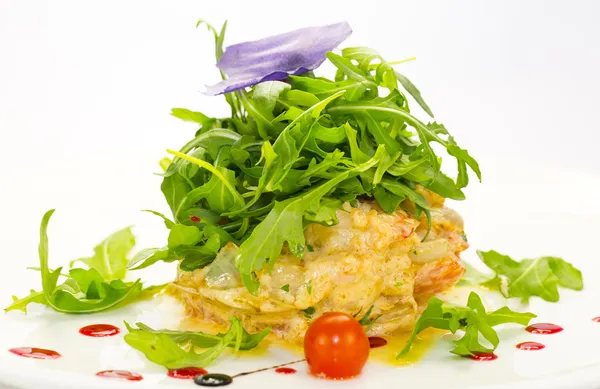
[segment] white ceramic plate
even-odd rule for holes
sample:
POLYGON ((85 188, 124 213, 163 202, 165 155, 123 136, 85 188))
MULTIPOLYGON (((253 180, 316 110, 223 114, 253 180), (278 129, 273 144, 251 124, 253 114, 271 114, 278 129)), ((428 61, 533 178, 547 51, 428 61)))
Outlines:
MULTIPOLYGON (((488 161, 486 168, 487 183, 470 188, 469 200, 457 206, 465 218, 471 247, 466 254, 467 261, 476 262, 475 247, 486 250, 492 248, 518 258, 551 254, 562 256, 584 271, 586 287, 583 292, 561 291, 561 302, 554 305, 535 299, 526 308, 517 301, 509 301, 512 308, 537 312, 536 322, 551 322, 563 326, 565 331, 554 335, 533 335, 516 326, 501 327, 499 331, 501 342, 497 352, 499 359, 491 362, 476 362, 450 355, 447 340, 439 340, 418 363, 411 366, 395 367, 370 362, 360 378, 344 382, 318 380, 308 375, 304 364, 293 365, 299 372, 294 375, 280 375, 271 370, 236 379, 231 387, 294 388, 349 388, 417 387, 421 389, 446 388, 524 388, 531 389, 574 388, 600 388, 600 324, 591 320, 600 314, 600 273, 598 269, 598 239, 600 211, 595 190, 600 187, 599 177, 547 168, 528 174, 535 169, 531 164, 525 165, 488 161), (518 351, 514 345, 528 340, 543 342, 547 347, 540 351, 518 351)), ((144 322, 155 327, 176 327, 181 316, 181 307, 169 297, 163 297, 116 311, 89 316, 64 316, 41 307, 34 307, 27 316, 19 312, 0 314, 0 381, 15 387, 36 389, 129 387, 134 388, 172 388, 195 387, 192 382, 168 378, 163 368, 147 362, 143 356, 125 344, 121 335, 108 338, 92 338, 81 336, 77 330, 86 324, 109 323, 122 327, 123 320, 144 322), (31 346, 58 350, 64 358, 48 361, 20 358, 5 350, 21 346, 31 346), (132 370, 144 375, 143 382, 127 382, 98 378, 94 373, 108 369, 132 370)), ((250 358, 221 357, 209 371, 231 374, 293 361, 299 357, 281 349, 272 348, 265 356, 250 358)), ((0 302, 9 303, 11 294, 24 293, 39 282, 35 274, 16 283, 8 278, 0 286, 0 302)), ((52 253, 61 251, 61 244, 74 244, 60 219, 50 229, 51 263, 55 266, 58 260, 52 253)), ((7 247, 5 257, 16 258, 22 251, 21 244, 36 245, 37 235, 7 247)), ((491 309, 508 303, 498 295, 486 294, 484 299, 491 309)), ((142 276, 151 279, 171 274, 165 267, 158 266, 142 276)), ((22 260, 23 266, 35 264, 35 257, 22 260)), ((155 221, 158 232, 161 223, 155 221)))

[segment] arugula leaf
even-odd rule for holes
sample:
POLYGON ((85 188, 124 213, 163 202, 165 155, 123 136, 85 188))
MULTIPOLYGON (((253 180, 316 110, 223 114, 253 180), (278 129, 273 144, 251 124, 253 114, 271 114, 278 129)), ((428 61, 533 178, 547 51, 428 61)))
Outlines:
POLYGON ((280 95, 291 88, 289 84, 279 81, 268 81, 259 84, 253 89, 252 98, 259 104, 264 107, 267 111, 272 113, 274 109, 278 99, 280 95))
POLYGON ((330 61, 333 64, 341 71, 350 79, 357 81, 363 84, 366 88, 373 89, 377 89, 377 85, 372 79, 370 75, 359 68, 352 63, 349 59, 330 52, 327 53, 327 57, 330 61))
POLYGON ((224 334, 211 335, 200 332, 194 332, 163 330, 155 330, 141 323, 137 323, 137 329, 124 322, 129 332, 125 337, 125 341, 132 347, 142 352, 151 362, 173 369, 187 367, 205 367, 211 363, 223 353, 227 347, 233 348, 235 353, 239 350, 249 350, 257 346, 266 336, 270 332, 270 327, 257 334, 250 334, 246 332, 238 318, 232 316, 230 329, 224 334), (200 354, 196 352, 197 348, 208 349, 200 354), (192 346, 190 351, 184 351, 182 347, 192 346))
POLYGON ((226 345, 234 339, 235 334, 232 332, 215 346, 199 354, 194 351, 185 351, 176 343, 166 335, 136 330, 135 330, 124 336, 125 341, 132 347, 140 351, 145 355, 147 359, 156 364, 164 366, 170 369, 174 369, 188 367, 206 367, 221 355, 226 348, 226 345))
MULTIPOLYGON (((318 122, 313 124, 312 135, 314 139, 328 143, 335 144, 343 143, 346 138, 345 130, 344 126, 330 127, 326 127, 318 122)), ((324 158, 326 158, 331 154, 325 153, 324 158)))
MULTIPOLYGON (((374 318, 370 318, 374 305, 372 305, 363 316, 362 318, 358 320, 359 324, 361 324, 361 326, 366 327, 364 332, 368 332, 371 328, 379 316, 374 318)), ((355 316, 355 318, 358 314, 358 312, 355 316)))
POLYGON ((383 157, 377 168, 374 175, 372 184, 375 185, 379 184, 385 174, 389 169, 401 156, 401 152, 397 152, 396 154, 392 155, 388 154, 383 157))
POLYGON ((69 278, 75 281, 71 290, 77 292, 77 291, 85 293, 87 299, 99 298, 98 286, 105 281, 97 270, 93 269, 86 270, 84 269, 71 269, 69 272, 69 278))
POLYGON ((173 116, 185 121, 194 122, 204 126, 216 120, 214 118, 210 118, 202 113, 200 112, 195 112, 187 109, 181 108, 173 108, 171 113, 173 116))
POLYGON ((374 305, 372 305, 363 316, 360 320, 358 320, 361 325, 363 326, 368 325, 372 322, 370 318, 369 318, 374 307, 374 305))
POLYGON ((132 237, 128 229, 122 230, 106 239, 99 247, 106 246, 105 252, 96 249, 97 256, 87 261, 91 267, 90 269, 70 269, 67 280, 62 284, 58 285, 58 280, 61 275, 62 268, 51 271, 48 266, 48 246, 47 227, 54 210, 49 210, 41 220, 39 252, 42 287, 42 292, 31 291, 30 295, 22 299, 13 298, 14 302, 4 310, 8 311, 18 309, 26 312, 27 305, 32 302, 44 304, 59 312, 79 314, 99 312, 131 302, 142 292, 142 286, 140 280, 126 283, 120 280, 112 279, 106 280, 102 272, 114 278, 114 271, 108 272, 108 266, 104 263, 121 263, 135 242, 131 242, 132 237), (97 253, 101 251, 101 257, 97 253))
POLYGON ((146 212, 151 213, 163 219, 165 226, 169 229, 171 229, 175 224, 173 221, 168 218, 163 214, 159 212, 151 210, 144 210, 141 212, 146 212))
POLYGON ((174 248, 179 246, 188 245, 194 245, 200 241, 203 235, 201 231, 197 227, 193 226, 186 226, 182 224, 175 224, 171 229, 168 239, 168 248, 174 248))
MULTIPOLYGON (((244 201, 240 194, 236 190, 232 181, 231 182, 231 177, 227 177, 225 172, 216 168, 212 165, 203 160, 175 151, 170 150, 166 150, 170 153, 180 158, 188 161, 198 165, 202 167, 212 173, 214 177, 220 181, 224 187, 224 190, 228 191, 231 195, 233 197, 233 201, 236 207, 240 207, 244 205, 244 201)), ((187 190, 180 204, 185 204, 187 194, 190 190, 187 190)))
MULTIPOLYGON (((271 111, 270 111, 257 101, 252 98, 244 91, 237 91, 236 94, 244 109, 252 119, 253 118, 257 128, 257 131, 261 138, 266 139, 271 138, 271 133, 275 133, 279 124, 274 122, 274 117, 271 111)), ((268 99, 264 98, 263 103, 269 104, 268 99)))
POLYGON ((462 277, 458 284, 460 286, 466 286, 479 285, 486 284, 496 277, 493 275, 487 275, 481 272, 472 265, 467 262, 462 261, 463 267, 465 268, 465 272, 462 277))
POLYGON ((182 258, 186 258, 180 263, 180 268, 185 271, 192 271, 207 266, 215 259, 218 252, 221 247, 219 234, 213 234, 206 242, 203 246, 181 246, 176 250, 176 254, 182 258))
POLYGON ((400 73, 396 72, 395 74, 397 79, 401 84, 406 91, 412 96, 419 105, 429 116, 433 118, 434 116, 433 112, 423 99, 421 93, 413 83, 407 78, 400 73))
POLYGON ((375 198, 381 207, 384 211, 391 214, 397 210, 400 204, 407 196, 399 196, 387 190, 381 186, 378 186, 373 189, 373 194, 375 198))
POLYGON ((457 146, 452 136, 448 136, 448 141, 447 150, 449 154, 457 159, 458 167, 457 187, 460 189, 468 185, 468 175, 466 169, 467 165, 474 171, 479 179, 481 179, 481 174, 478 163, 475 159, 471 157, 467 151, 457 146))
MULTIPOLYGON (((182 347, 190 346, 201 348, 208 348, 216 346, 226 335, 219 333, 215 335, 208 334, 201 332, 192 331, 160 330, 155 330, 148 326, 142 323, 136 323, 137 329, 124 322, 130 332, 138 330, 165 335, 182 347)), ((242 328, 241 340, 239 350, 249 350, 255 347, 269 334, 271 327, 268 327, 259 333, 253 334, 249 334, 246 330, 242 328)), ((226 346, 232 348, 237 346, 237 341, 233 341, 226 346)), ((238 321, 238 319, 233 316, 232 321, 238 321)))
POLYGON ((549 302, 558 302, 560 297, 557 286, 575 290, 582 290, 584 285, 581 272, 563 259, 555 257, 542 257, 535 259, 524 259, 520 261, 516 261, 507 256, 492 250, 487 252, 481 251, 477 252, 481 260, 497 274, 496 282, 488 282, 487 286, 498 288, 507 297, 520 297, 525 303, 533 296, 537 296, 549 302), (507 283, 505 288, 500 287, 503 283, 507 283))
POLYGON ((235 173, 231 170, 218 166, 217 171, 221 174, 218 176, 213 174, 208 182, 202 186, 194 189, 188 193, 183 207, 189 208, 206 197, 210 209, 221 214, 236 208, 236 203, 239 207, 244 202, 230 189, 235 187, 235 173))
POLYGON ((391 156, 400 155, 402 151, 402 147, 399 142, 392 137, 387 131, 382 128, 380 124, 372 115, 368 113, 364 113, 363 115, 366 121, 366 126, 368 130, 373 136, 377 144, 382 144, 386 146, 386 148, 391 156))
MULTIPOLYGON (((179 214, 183 209, 188 192, 192 189, 191 185, 179 174, 174 174, 164 178, 161 187, 161 189, 174 216, 175 222, 179 221, 179 214)), ((174 161, 170 166, 174 166, 174 161)))
MULTIPOLYGON (((315 211, 305 214, 304 219, 305 223, 316 223, 327 226, 337 225, 339 221, 337 217, 337 210, 341 208, 342 202, 339 200, 332 198, 323 198, 320 203, 318 208, 315 211)), ((311 245, 306 244, 307 248, 309 252, 314 251, 311 245)))
POLYGON ((166 173, 170 165, 171 165, 172 161, 170 158, 164 157, 159 161, 159 165, 163 171, 164 172, 166 173))
POLYGON ((507 307, 503 307, 493 312, 487 313, 479 295, 472 291, 468 299, 467 306, 459 306, 443 302, 438 297, 433 297, 417 321, 412 334, 403 350, 398 355, 399 359, 408 353, 418 334, 429 327, 450 331, 454 334, 459 330, 463 330, 464 334, 460 339, 453 341, 454 347, 450 352, 460 356, 468 356, 476 352, 492 352, 499 345, 499 339, 493 327, 504 323, 514 323, 526 326, 536 315, 529 313, 514 312, 507 307), (487 341, 488 345, 480 343, 480 335, 487 341))
POLYGON ((289 76, 290 79, 294 88, 306 91, 311 93, 318 97, 333 95, 338 92, 343 91, 345 92, 344 97, 350 101, 354 101, 360 98, 366 90, 366 88, 361 81, 347 80, 336 82, 324 79, 319 79, 302 76, 289 76))
POLYGON ((47 305, 45 296, 43 292, 38 292, 32 289, 29 295, 23 298, 19 298, 16 296, 12 296, 13 303, 4 309, 6 313, 13 310, 20 310, 26 313, 27 311, 27 306, 31 303, 35 303, 47 305))
MULTIPOLYGON (((224 41, 227 25, 227 21, 225 21, 219 33, 212 25, 201 19, 199 19, 196 25, 197 29, 202 24, 206 25, 209 31, 213 33, 215 44, 215 57, 217 64, 224 52, 223 47, 224 41)), ((230 105, 232 113, 232 117, 241 118, 241 109, 240 104, 235 95, 236 94, 228 93, 230 94, 225 94, 225 98, 228 104, 230 105)), ((226 79, 225 73, 219 69, 222 79, 226 79)))
POLYGON ((182 260, 180 267, 186 271, 192 271, 199 268, 202 268, 211 263, 220 248, 229 241, 233 241, 233 238, 226 232, 220 228, 203 222, 201 231, 197 226, 188 226, 181 224, 177 224, 172 227, 169 234, 167 247, 158 248, 150 248, 144 249, 137 253, 129 263, 128 268, 135 270, 139 270, 147 267, 159 261, 167 262, 172 262, 178 260, 182 260), (201 244, 196 246, 204 237, 207 237, 201 244))
POLYGON ((450 178, 442 173, 437 173, 432 181, 427 182, 423 184, 425 187, 446 198, 456 200, 464 200, 465 196, 463 192, 458 188, 450 178))
POLYGON ((190 225, 195 225, 200 221, 213 224, 217 223, 222 219, 220 215, 215 212, 208 209, 197 206, 186 209, 179 214, 181 224, 190 225))
POLYGON ((100 289, 94 292, 95 298, 89 298, 90 288, 86 291, 82 291, 83 295, 79 296, 57 287, 49 297, 45 292, 48 305, 58 312, 79 314, 100 312, 117 306, 122 304, 128 300, 132 300, 142 292, 142 286, 139 280, 129 284, 119 280, 115 280, 109 283, 104 282, 98 286, 94 286, 100 289))
POLYGON ((135 245, 135 238, 132 232, 131 227, 127 227, 112 234, 94 248, 94 256, 86 258, 81 258, 71 262, 71 268, 75 262, 81 262, 98 271, 102 278, 108 281, 125 278, 127 268, 127 263, 129 262, 128 255, 135 245))
POLYGON ((319 103, 320 99, 312 93, 300 90, 291 90, 288 89, 282 94, 282 98, 278 99, 279 102, 288 107, 292 106, 296 106, 308 108, 315 105, 319 103))
POLYGON ((400 182, 389 179, 382 179, 381 185, 386 189, 392 193, 396 195, 404 198, 408 198, 415 204, 425 209, 430 209, 429 205, 423 196, 412 189, 406 185, 400 182))
POLYGON ((358 62, 358 67, 365 73, 370 74, 372 70, 375 70, 375 75, 374 79, 378 85, 386 88, 392 91, 397 89, 397 80, 392 66, 384 60, 378 52, 372 49, 365 47, 343 48, 342 53, 344 57, 358 62), (373 61, 377 61, 380 63, 373 64, 373 61))
MULTIPOLYGON (((195 151, 203 151, 198 155, 202 157, 205 150, 210 158, 215 159, 222 146, 231 146, 242 140, 243 136, 231 130, 222 128, 215 128, 199 134, 180 149, 180 153, 185 154, 192 153, 195 151)), ((188 163, 188 162, 177 157, 175 157, 172 162, 167 171, 163 176, 168 177, 183 169, 179 166, 188 163)))
POLYGON ((162 248, 147 248, 142 250, 136 254, 128 264, 128 268, 131 270, 137 270, 145 268, 159 261, 170 262, 174 261, 177 259, 172 252, 166 247, 162 248))

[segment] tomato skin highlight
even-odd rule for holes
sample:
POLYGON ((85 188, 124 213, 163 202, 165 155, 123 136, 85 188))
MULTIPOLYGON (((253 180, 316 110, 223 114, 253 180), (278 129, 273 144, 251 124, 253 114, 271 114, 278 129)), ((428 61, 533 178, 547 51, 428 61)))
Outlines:
POLYGON ((313 322, 305 334, 304 345, 304 351, 311 375, 333 379, 346 379, 354 377, 360 374, 368 359, 370 347, 369 341, 364 329, 355 318, 345 313, 331 312, 323 315, 313 322))

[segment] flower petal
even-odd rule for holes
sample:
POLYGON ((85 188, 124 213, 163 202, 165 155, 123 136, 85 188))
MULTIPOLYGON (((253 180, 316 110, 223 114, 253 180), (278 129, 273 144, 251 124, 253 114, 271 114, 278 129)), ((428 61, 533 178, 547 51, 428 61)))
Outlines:
POLYGON ((208 87, 205 93, 211 95, 226 93, 254 85, 261 82, 285 79, 289 75, 297 75, 315 69, 324 62, 326 53, 332 50, 347 38, 352 32, 348 22, 343 22, 325 26, 304 28, 278 35, 255 41, 240 43, 227 47, 217 66, 229 77, 215 85, 208 87))

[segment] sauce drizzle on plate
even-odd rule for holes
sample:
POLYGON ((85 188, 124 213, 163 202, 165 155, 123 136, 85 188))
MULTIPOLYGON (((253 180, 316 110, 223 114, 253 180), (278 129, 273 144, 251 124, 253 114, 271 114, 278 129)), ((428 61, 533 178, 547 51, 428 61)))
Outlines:
POLYGON ((287 367, 280 367, 282 368, 277 368, 275 371, 276 373, 288 375, 289 374, 295 374, 297 371, 295 369, 287 367))
POLYGON ((122 370, 107 370, 105 371, 101 371, 95 374, 98 376, 105 378, 112 378, 121 379, 129 381, 140 381, 144 378, 140 374, 128 371, 122 370))
POLYGON ((493 353, 487 352, 474 352, 473 355, 469 356, 470 359, 477 361, 490 361, 495 360, 499 357, 493 353))
POLYGON ((383 338, 379 337, 369 337, 368 340, 369 340, 369 344, 371 349, 385 346, 386 344, 387 346, 387 340, 383 338))
POLYGON ((16 348, 12 348, 8 350, 10 352, 16 355, 28 358, 36 359, 49 360, 60 358, 61 354, 53 350, 31 347, 20 347, 16 348))
POLYGON ((548 323, 536 323, 526 327, 525 331, 535 334, 540 334, 544 335, 555 334, 564 331, 562 327, 554 324, 548 323))
POLYGON ((545 348, 545 345, 542 344, 537 342, 524 342, 517 344, 516 348, 520 350, 533 351, 541 350, 545 348))
POLYGON ((201 368, 193 367, 187 367, 185 368, 173 369, 169 369, 168 376, 173 378, 180 379, 193 379, 199 375, 203 375, 208 373, 207 371, 201 368))
POLYGON ((92 337, 106 337, 113 336, 119 334, 120 330, 118 327, 108 324, 93 324, 81 328, 79 331, 81 335, 92 337))

